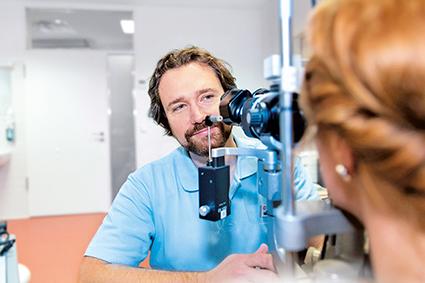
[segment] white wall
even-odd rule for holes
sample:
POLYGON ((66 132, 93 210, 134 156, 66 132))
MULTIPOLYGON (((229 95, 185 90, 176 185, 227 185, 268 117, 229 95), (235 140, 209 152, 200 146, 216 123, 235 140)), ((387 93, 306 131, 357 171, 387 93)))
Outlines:
POLYGON ((25 50, 25 14, 22 4, 18 3, 1 1, 0 4, 0 36, 1 40, 0 49, 0 65, 13 67, 12 80, 12 106, 14 113, 16 132, 16 141, 12 147, 12 154, 10 162, 0 168, 0 219, 27 217, 28 213, 26 183, 26 161, 25 157, 26 153, 25 132, 25 95, 23 83, 24 69, 22 64, 25 50))
MULTIPOLYGON (((280 54, 280 38, 279 5, 278 1, 265 1, 263 12, 263 42, 264 58, 272 54, 280 54)), ((307 49, 304 34, 308 18, 308 14, 312 9, 310 0, 295 0, 293 4, 293 12, 292 19, 294 40, 293 41, 294 52, 306 55, 307 49)))
POLYGON ((278 1, 265 1, 264 7, 262 10, 262 22, 263 22, 262 26, 263 30, 262 31, 263 57, 266 58, 273 54, 280 54, 280 43, 279 8, 278 1))
POLYGON ((147 85, 157 61, 171 49, 180 48, 190 45, 195 45, 207 49, 216 56, 226 61, 232 66, 233 74, 237 79, 237 85, 241 88, 247 88, 253 90, 260 87, 268 87, 267 83, 263 78, 263 62, 267 38, 267 31, 264 27, 270 14, 266 13, 263 7, 232 8, 214 7, 187 7, 163 6, 141 6, 136 8, 134 16, 136 21, 135 47, 136 55, 136 86, 135 97, 138 114, 136 126, 137 136, 137 160, 139 166, 158 158, 174 149, 177 144, 172 138, 164 137, 162 129, 153 123, 147 116, 149 105, 149 98, 147 94, 147 85))
POLYGON ((0 37, 2 40, 0 46, 0 62, 9 61, 18 59, 22 59, 25 49, 26 36, 25 21, 25 11, 22 4, 16 1, 12 2, 4 1, 0 1, 0 37))

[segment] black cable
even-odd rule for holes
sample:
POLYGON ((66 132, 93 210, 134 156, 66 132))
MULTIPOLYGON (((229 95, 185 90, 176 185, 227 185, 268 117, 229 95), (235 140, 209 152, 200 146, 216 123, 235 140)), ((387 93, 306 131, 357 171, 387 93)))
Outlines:
POLYGON ((6 222, 2 222, 0 226, 0 256, 2 256, 11 248, 12 248, 16 240, 14 239, 10 239, 10 236, 7 230, 7 226, 6 222))
POLYGON ((320 260, 321 260, 325 259, 327 246, 327 243, 329 239, 329 235, 326 234, 324 240, 323 246, 320 254, 320 260))
POLYGON ((10 248, 12 248, 16 240, 15 239, 12 239, 8 240, 6 241, 8 242, 0 243, 0 246, 3 246, 0 251, 0 256, 2 256, 8 252, 10 248))

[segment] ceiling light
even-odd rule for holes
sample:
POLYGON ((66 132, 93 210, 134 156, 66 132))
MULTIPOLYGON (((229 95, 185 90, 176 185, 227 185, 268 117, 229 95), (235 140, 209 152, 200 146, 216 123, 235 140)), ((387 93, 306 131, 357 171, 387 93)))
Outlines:
POLYGON ((135 25, 134 20, 121 20, 120 22, 121 28, 123 32, 123 33, 128 34, 133 34, 135 29, 135 25))

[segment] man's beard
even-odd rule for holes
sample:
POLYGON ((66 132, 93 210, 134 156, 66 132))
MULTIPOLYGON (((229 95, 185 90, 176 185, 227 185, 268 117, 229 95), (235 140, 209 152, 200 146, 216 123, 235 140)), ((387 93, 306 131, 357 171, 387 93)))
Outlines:
MULTIPOLYGON (((184 147, 190 152, 194 153, 198 155, 207 157, 209 153, 208 142, 208 135, 201 138, 196 139, 196 138, 193 134, 207 127, 204 121, 201 123, 196 123, 193 128, 186 131, 185 136, 187 143, 184 147)), ((228 126, 223 123, 217 123, 216 126, 217 131, 213 131, 213 127, 211 127, 211 148, 215 148, 222 147, 226 144, 227 141, 230 136, 232 127, 228 126)))

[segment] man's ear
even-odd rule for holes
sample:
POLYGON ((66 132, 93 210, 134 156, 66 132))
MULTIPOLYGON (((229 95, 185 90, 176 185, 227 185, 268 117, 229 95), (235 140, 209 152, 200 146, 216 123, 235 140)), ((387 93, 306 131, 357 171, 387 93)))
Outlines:
POLYGON ((344 165, 350 175, 352 175, 356 172, 355 159, 352 149, 348 144, 346 140, 336 133, 332 133, 330 139, 329 139, 331 144, 330 145, 332 150, 333 156, 333 158, 336 164, 340 164, 344 165))

